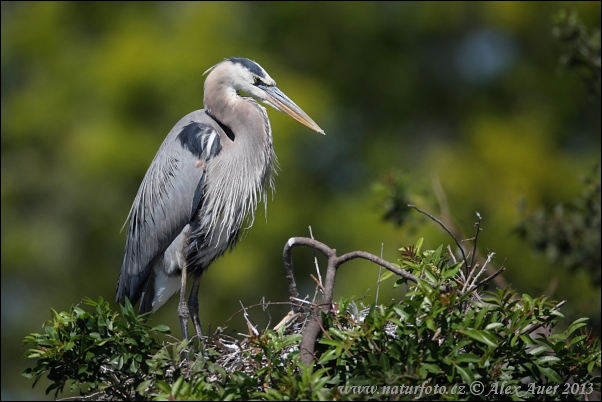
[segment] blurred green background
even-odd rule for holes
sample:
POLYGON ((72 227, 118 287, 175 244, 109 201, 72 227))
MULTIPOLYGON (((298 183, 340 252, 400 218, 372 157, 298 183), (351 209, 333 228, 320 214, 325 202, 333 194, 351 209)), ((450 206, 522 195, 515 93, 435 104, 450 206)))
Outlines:
MULTIPOLYGON (((263 66, 283 90, 328 133, 319 136, 280 112, 269 110, 280 167, 275 196, 268 202, 267 217, 260 205, 253 229, 247 232, 235 251, 216 262, 202 280, 200 299, 204 329, 221 325, 244 305, 288 299, 281 256, 284 244, 291 236, 309 236, 309 225, 315 237, 342 253, 361 249, 378 255, 383 243, 385 260, 397 261, 397 249, 425 236, 425 248, 453 242, 438 226, 414 213, 410 223, 399 227, 383 220, 383 191, 374 185, 401 173, 414 203, 436 215, 443 213, 436 199, 444 194, 450 218, 471 238, 478 210, 484 218, 478 247, 482 253, 497 252, 492 264, 507 267, 504 279, 523 292, 566 300, 570 315, 600 317, 600 291, 586 274, 572 274, 538 254, 513 230, 526 213, 574 199, 583 190, 582 180, 600 160, 600 96, 593 96, 579 74, 559 68, 563 46, 553 34, 553 17, 564 7, 575 9, 586 26, 600 28, 600 2, 564 3, 551 2, 339 3, 190 3, 2 2, 2 159, 2 399, 42 399, 46 379, 35 388, 18 373, 30 363, 22 359, 21 339, 30 332, 39 332, 51 309, 65 310, 85 296, 113 300, 126 236, 120 231, 143 176, 165 135, 182 116, 202 107, 204 71, 225 58, 236 56, 251 58, 263 66)), ((356 260, 340 269, 335 297, 356 295, 368 304, 374 301, 378 268, 356 260)), ((313 252, 296 248, 293 258, 303 294, 312 294, 313 252)), ((179 338, 175 296, 153 318, 153 323, 168 324, 179 338)), ((240 313, 226 325, 234 334, 248 332, 240 313)), ((258 308, 249 311, 260 327, 268 325, 269 315, 258 308)), ((399 296, 388 281, 380 288, 380 301, 399 296)), ((285 307, 269 309, 273 327, 287 311, 285 307)))

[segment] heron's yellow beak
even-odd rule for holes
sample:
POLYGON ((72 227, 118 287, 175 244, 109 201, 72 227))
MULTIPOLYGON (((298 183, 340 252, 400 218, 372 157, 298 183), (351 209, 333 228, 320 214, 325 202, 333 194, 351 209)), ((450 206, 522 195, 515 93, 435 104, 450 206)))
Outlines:
POLYGON ((265 92, 267 96, 265 102, 276 109, 287 114, 307 127, 317 132, 325 135, 325 133, 308 115, 280 90, 274 86, 263 86, 262 88, 265 92))

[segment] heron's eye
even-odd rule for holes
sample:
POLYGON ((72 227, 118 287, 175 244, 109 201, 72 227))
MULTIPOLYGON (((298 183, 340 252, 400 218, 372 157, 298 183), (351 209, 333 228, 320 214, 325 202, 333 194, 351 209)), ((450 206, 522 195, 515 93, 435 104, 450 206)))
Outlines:
POLYGON ((252 79, 254 79, 254 84, 258 84, 262 82, 261 81, 259 77, 256 76, 252 79))

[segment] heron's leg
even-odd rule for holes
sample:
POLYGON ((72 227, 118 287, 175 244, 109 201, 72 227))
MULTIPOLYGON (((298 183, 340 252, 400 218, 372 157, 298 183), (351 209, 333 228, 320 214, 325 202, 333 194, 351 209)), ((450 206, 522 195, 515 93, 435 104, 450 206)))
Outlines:
POLYGON ((188 301, 188 306, 191 316, 197 335, 200 339, 203 335, 198 312, 199 310, 198 296, 198 292, 200 287, 200 283, 201 275, 195 276, 188 301))
POLYGON ((186 292, 187 262, 183 263, 181 275, 181 280, 180 299, 178 307, 178 314, 182 331, 183 338, 188 340, 188 325, 189 311, 188 307, 186 303, 186 292))

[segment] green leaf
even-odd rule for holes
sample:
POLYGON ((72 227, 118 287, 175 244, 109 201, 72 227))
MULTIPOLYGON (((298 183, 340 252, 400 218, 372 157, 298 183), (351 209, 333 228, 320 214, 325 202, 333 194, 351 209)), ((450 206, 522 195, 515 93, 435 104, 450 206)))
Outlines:
POLYGON ((552 368, 546 367, 542 367, 538 365, 537 366, 542 373, 551 380, 556 383, 562 383, 562 379, 560 375, 554 370, 552 368))
POLYGON ((587 325, 586 323, 589 319, 590 318, 584 317, 576 320, 570 325, 566 332, 568 338, 572 333, 578 329, 587 325))
POLYGON ((382 274, 379 280, 379 282, 382 282, 386 280, 395 275, 397 275, 394 272, 390 271, 386 271, 386 272, 382 274))
POLYGON ((382 367, 384 371, 388 371, 391 369, 390 362, 386 354, 382 354, 380 358, 380 364, 382 367))
POLYGON ((533 300, 530 295, 529 295, 525 293, 522 296, 524 302, 525 308, 525 310, 531 310, 533 306, 533 300))
POLYGON ((580 342, 588 337, 589 336, 585 334, 583 335, 582 335, 574 337, 570 340, 570 344, 571 346, 580 342))
POLYGON ((550 349, 551 348, 547 345, 542 345, 540 346, 528 351, 529 354, 534 355, 534 356, 539 354, 550 349))
POLYGON ((441 372, 441 370, 438 365, 429 363, 421 363, 420 367, 421 366, 422 367, 427 371, 433 374, 440 374, 441 372))
POLYGON ((429 281, 433 283, 437 283, 437 279, 436 277, 428 265, 425 265, 423 271, 423 272, 425 276, 429 281))
POLYGON ((480 357, 472 353, 466 353, 456 356, 451 360, 455 363, 475 363, 479 362, 480 358, 480 357))
POLYGON ((554 356, 541 356, 543 357, 538 358, 535 363, 538 365, 543 363, 556 362, 562 360, 558 357, 554 356))
POLYGON ((424 241, 424 237, 423 239, 422 237, 418 239, 415 245, 416 254, 419 254, 424 241))
POLYGON ((484 317, 486 313, 487 313, 489 309, 486 307, 482 307, 478 312, 476 316, 475 321, 473 325, 474 328, 480 328, 484 317))
POLYGON ((596 361, 592 361, 588 364, 587 368, 587 372, 590 373, 592 372, 596 363, 596 361))
MULTIPOLYGON (((169 384, 166 382, 161 380, 156 382, 156 386, 162 391, 168 394, 171 394, 171 388, 169 384)), ((181 376, 180 378, 182 378, 181 376)))
POLYGON ((504 327, 504 324, 500 322, 489 323, 485 328, 485 330, 491 330, 497 328, 504 327))
POLYGON ((138 370, 138 365, 136 363, 135 359, 132 359, 131 363, 130 364, 130 368, 129 368, 131 373, 136 373, 138 370))
POLYGON ((463 380, 466 384, 472 384, 475 380, 474 374, 472 372, 469 368, 464 368, 456 364, 454 364, 455 369, 457 370, 463 380))
POLYGON ((473 339, 483 343, 491 347, 496 348, 497 344, 488 334, 483 331, 472 329, 468 329, 464 330, 460 330, 460 332, 468 336, 473 339))
POLYGON ((154 331, 166 333, 170 333, 170 327, 166 325, 158 325, 151 328, 151 331, 154 331))
POLYGON ((442 278, 445 279, 451 278, 455 276, 461 267, 463 263, 461 262, 453 265, 444 270, 441 275, 442 278))
POLYGON ((520 337, 526 345, 536 345, 536 342, 527 334, 521 334, 520 337))
POLYGON ((324 364, 329 361, 335 359, 339 357, 339 353, 338 355, 337 350, 335 347, 335 349, 331 349, 322 354, 319 359, 318 364, 324 364))
POLYGON ((184 380, 184 376, 180 376, 175 382, 172 387, 171 391, 172 395, 177 396, 181 386, 184 380))

